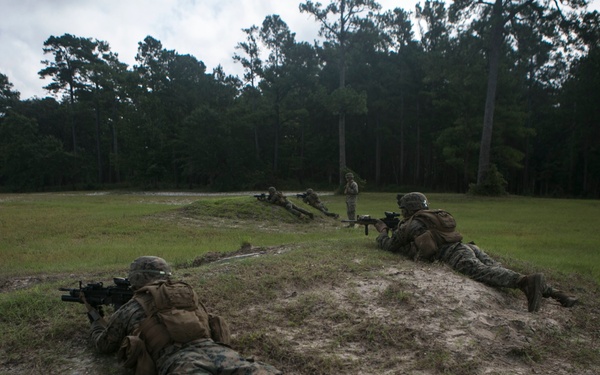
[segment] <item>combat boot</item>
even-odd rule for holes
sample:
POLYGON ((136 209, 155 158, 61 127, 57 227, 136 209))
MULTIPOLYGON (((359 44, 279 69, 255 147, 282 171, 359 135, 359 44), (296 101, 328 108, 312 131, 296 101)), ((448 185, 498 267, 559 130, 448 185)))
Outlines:
POLYGON ((546 289, 544 275, 539 273, 523 276, 522 276, 517 285, 519 289, 523 291, 527 298, 528 304, 528 312, 537 312, 539 309, 542 296, 542 291, 546 289))
POLYGON ((548 287, 543 293, 542 295, 545 299, 550 297, 556 300, 564 307, 571 307, 579 302, 577 298, 572 296, 569 296, 563 292, 559 290, 553 289, 552 287, 548 287))

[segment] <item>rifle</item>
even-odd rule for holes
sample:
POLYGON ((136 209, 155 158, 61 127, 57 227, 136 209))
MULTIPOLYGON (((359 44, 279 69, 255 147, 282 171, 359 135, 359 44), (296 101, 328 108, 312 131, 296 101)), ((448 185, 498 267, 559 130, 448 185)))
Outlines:
POLYGON ((258 199, 257 200, 261 201, 266 200, 267 196, 265 193, 262 193, 260 194, 253 195, 253 196, 258 199))
POLYGON ((61 296, 61 300, 67 302, 75 302, 84 303, 80 297, 83 294, 86 300, 93 308, 97 309, 101 316, 103 316, 102 305, 112 305, 116 310, 132 298, 134 293, 131 287, 129 280, 125 278, 113 278, 114 286, 104 287, 102 282, 88 284, 84 288, 82 281, 79 281, 79 288, 69 289, 71 288, 59 288, 60 291, 65 291, 70 293, 61 296))
MULTIPOLYGON (((393 230, 397 227, 400 221, 399 217, 401 213, 392 212, 388 211, 384 211, 385 217, 380 219, 378 219, 385 223, 387 227, 393 230)), ((365 226, 365 235, 368 235, 368 225, 374 225, 377 221, 377 219, 371 218, 370 215, 358 215, 356 220, 342 220, 342 222, 353 223, 365 226)))
POLYGON ((297 199, 298 198, 302 198, 303 199, 307 197, 309 195, 306 193, 300 193, 296 194, 297 199))

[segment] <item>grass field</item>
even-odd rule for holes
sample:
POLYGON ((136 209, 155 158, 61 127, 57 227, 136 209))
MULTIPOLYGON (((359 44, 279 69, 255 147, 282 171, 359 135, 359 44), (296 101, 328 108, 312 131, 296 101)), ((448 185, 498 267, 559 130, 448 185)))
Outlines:
MULTIPOLYGON (((227 196, 182 194, 106 193, 0 194, 0 327, 0 374, 25 373, 79 373, 65 370, 71 364, 47 343, 73 348, 85 346, 87 321, 80 306, 61 302, 58 287, 74 287, 78 280, 108 280, 117 276, 125 276, 130 262, 140 255, 159 255, 175 266, 177 275, 189 278, 194 286, 212 291, 202 299, 218 311, 229 311, 227 318, 248 332, 236 338, 236 346, 247 352, 255 353, 297 374, 352 373, 340 370, 346 366, 335 358, 312 353, 312 357, 295 355, 292 343, 265 340, 265 325, 273 323, 274 316, 247 317, 234 313, 258 302, 272 303, 291 286, 308 289, 313 285, 343 285, 350 275, 376 276, 381 268, 397 259, 395 255, 375 250, 375 229, 367 237, 361 228, 347 230, 340 222, 322 216, 313 221, 301 221, 277 207, 256 201, 251 193, 227 196), (245 261, 235 266, 203 266, 199 275, 190 268, 196 259, 214 252, 233 252, 245 244, 263 248, 299 249, 281 256, 245 261)), ((465 241, 473 241, 505 264, 521 272, 544 271, 560 284, 581 283, 580 290, 593 295, 600 284, 600 234, 597 216, 600 201, 543 199, 518 197, 478 198, 455 194, 428 194, 431 208, 444 208, 454 215, 465 241)), ((326 296, 306 294, 299 305, 272 305, 295 330, 301 327, 307 314, 323 308, 335 323, 355 319, 338 312, 326 296)), ((554 338, 558 350, 566 350, 583 363, 597 361, 598 349, 583 343, 567 348, 580 331, 600 332, 597 317, 574 317, 573 336, 563 339, 554 338)), ((359 198, 357 213, 381 217, 384 211, 398 211, 394 193, 362 193, 359 198)), ((321 197, 332 212, 345 216, 344 197, 326 194, 321 197)), ((110 359, 98 361, 90 356, 95 370, 87 373, 121 374, 110 359)), ((386 291, 385 299, 407 299, 406 291, 386 291)), ((444 373, 469 374, 458 365, 450 365, 454 370, 444 373)), ((368 342, 372 337, 351 337, 368 342)), ((293 203, 303 204, 291 194, 293 203)), ((545 355, 554 354, 554 348, 545 355)))
MULTIPOLYGON (((228 251, 238 248, 243 241, 259 246, 312 241, 321 238, 347 238, 349 234, 332 223, 324 227, 301 225, 289 231, 262 232, 247 224, 234 226, 238 217, 252 218, 257 227, 266 225, 275 226, 278 219, 267 210, 259 213, 251 195, 221 197, 184 195, 56 193, 50 194, 0 195, 0 275, 7 276, 42 273, 109 270, 124 266, 137 256, 147 254, 162 255, 174 262, 186 262, 209 251, 228 251), (193 213, 194 218, 169 220, 168 213, 186 207, 190 212, 195 209, 193 202, 203 202, 193 213), (222 211, 223 202, 235 202, 238 212, 222 211)), ((446 209, 453 214, 466 241, 473 241, 492 254, 519 259, 546 268, 593 277, 600 282, 600 229, 600 220, 597 215, 600 210, 600 201, 527 198, 520 197, 500 198, 477 198, 454 194, 429 194, 430 207, 446 209)), ((398 211, 394 194, 368 193, 360 195, 357 212, 381 218, 384 211, 398 211)), ((345 213, 344 197, 328 195, 322 197, 332 212, 345 213)), ((358 241, 370 242, 371 238, 358 237, 358 241)), ((294 224, 294 218, 290 215, 288 222, 294 224)), ((298 204, 297 198, 290 198, 298 204)))

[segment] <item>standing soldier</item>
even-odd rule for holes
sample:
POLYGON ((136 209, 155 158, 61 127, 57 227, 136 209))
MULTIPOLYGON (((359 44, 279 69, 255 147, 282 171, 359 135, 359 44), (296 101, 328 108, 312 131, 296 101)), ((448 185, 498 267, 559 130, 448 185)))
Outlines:
MULTIPOLYGON (((347 182, 345 186, 344 194, 346 195, 346 200, 347 212, 348 220, 356 220, 356 206, 358 191, 358 184, 354 181, 354 177, 352 173, 347 173, 345 176, 347 182)), ((350 223, 347 227, 354 227, 355 223, 350 223)))
POLYGON ((285 208, 290 212, 296 216, 302 219, 303 214, 313 219, 314 215, 310 212, 297 206, 290 202, 284 194, 279 191, 277 191, 275 187, 269 187, 268 192, 269 190, 269 196, 267 197, 267 201, 273 204, 279 205, 285 208))
POLYGON ((339 215, 334 213, 329 212, 326 206, 320 200, 319 196, 314 192, 312 188, 309 188, 303 196, 303 202, 317 209, 322 212, 327 216, 337 218, 339 218, 339 215))

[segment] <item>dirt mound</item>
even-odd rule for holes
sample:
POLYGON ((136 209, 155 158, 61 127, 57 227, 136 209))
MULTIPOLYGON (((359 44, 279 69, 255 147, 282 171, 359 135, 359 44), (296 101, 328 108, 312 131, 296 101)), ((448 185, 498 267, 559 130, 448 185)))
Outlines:
MULTIPOLYGON (((557 338, 563 335, 594 346, 594 333, 573 336, 572 328, 576 309, 586 308, 580 304, 568 310, 552 299, 544 299, 539 313, 528 313, 526 297, 520 291, 493 288, 456 273, 444 264, 417 263, 399 258, 397 263, 372 275, 350 273, 342 285, 316 285, 306 290, 289 289, 268 306, 258 306, 249 314, 270 314, 275 325, 271 336, 300 353, 323 353, 343 361, 343 374, 369 374, 376 369, 375 373, 396 374, 436 374, 441 373, 464 374, 596 374, 598 369, 589 369, 565 355, 554 356, 547 354, 559 352, 564 342, 557 338), (288 324, 290 318, 279 314, 283 309, 300 310, 315 298, 320 300, 298 327, 288 324), (549 351, 539 345, 556 346, 549 351)), ((197 259, 197 264, 228 261, 244 256, 256 256, 281 253, 288 250, 280 248, 254 248, 247 246, 231 253, 209 254, 197 259)), ((327 370, 316 370, 312 373, 326 374, 327 370)), ((306 374, 287 370, 287 374, 306 374)), ((295 353, 286 353, 292 358, 295 353)))
MULTIPOLYGON (((373 334, 373 345, 385 344, 389 347, 375 351, 359 342, 336 347, 339 331, 328 318, 317 314, 314 320, 303 324, 314 325, 309 331, 320 332, 319 337, 303 337, 304 329, 295 331, 279 326, 277 334, 297 343, 300 350, 328 351, 355 364, 348 368, 346 374, 368 374, 373 364, 391 362, 384 374, 434 374, 438 373, 469 374, 521 374, 538 373, 551 374, 596 373, 575 368, 563 358, 540 358, 531 342, 534 334, 544 332, 550 335, 559 335, 570 327, 571 311, 549 300, 545 300, 540 313, 532 314, 527 312, 526 299, 521 295, 489 287, 454 273, 446 266, 404 262, 384 270, 385 278, 364 278, 348 279, 347 285, 335 287, 323 286, 323 290, 337 310, 356 313, 356 327, 362 327, 363 334, 373 334), (391 304, 381 297, 390 293, 398 293, 397 302, 391 304), (390 356, 395 357, 396 361, 388 361, 390 356)), ((294 298, 302 298, 301 294, 293 294, 294 298)))

